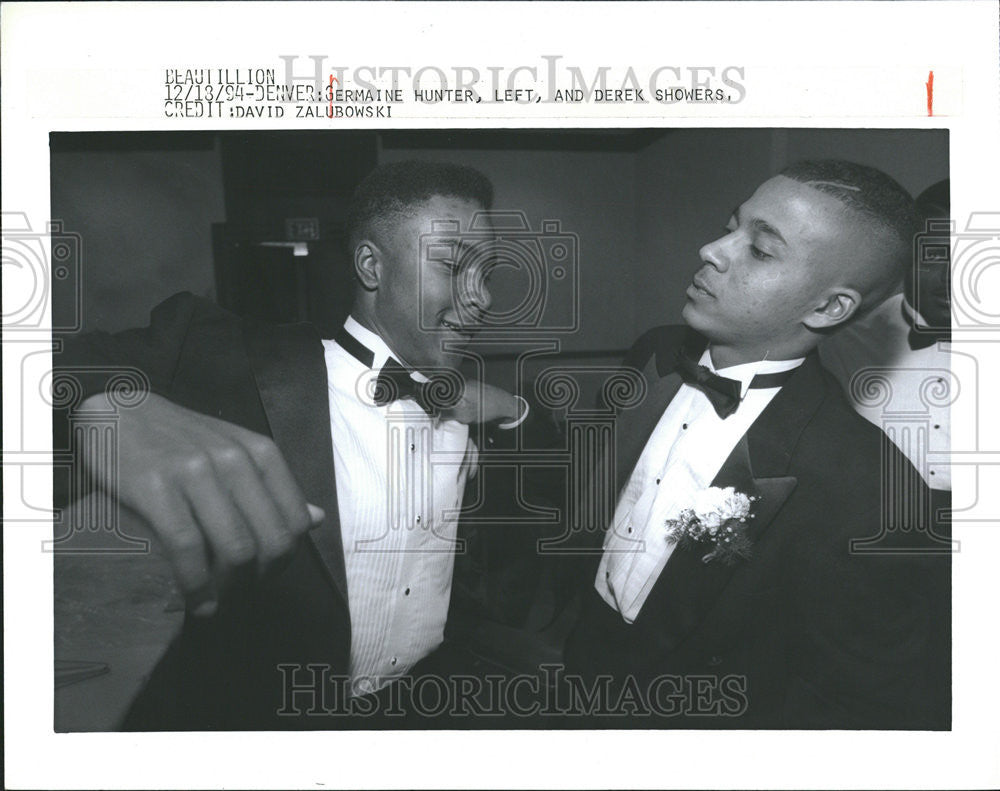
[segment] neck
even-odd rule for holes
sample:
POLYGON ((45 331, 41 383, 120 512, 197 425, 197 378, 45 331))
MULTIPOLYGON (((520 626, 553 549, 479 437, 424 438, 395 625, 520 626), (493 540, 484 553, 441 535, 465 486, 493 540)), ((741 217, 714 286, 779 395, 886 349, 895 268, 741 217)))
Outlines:
POLYGON ((396 359, 400 364, 412 371, 419 371, 421 367, 407 360, 390 336, 389 332, 384 332, 375 316, 373 307, 364 301, 355 299, 351 309, 350 314, 358 324, 378 336, 385 345, 392 357, 396 359))
POLYGON ((360 300, 355 300, 351 307, 350 314, 361 326, 382 337, 382 335, 375 321, 370 307, 360 300))
POLYGON ((770 347, 754 347, 748 348, 722 344, 710 343, 709 349, 713 365, 717 370, 743 364, 766 360, 774 362, 801 358, 806 356, 815 345, 801 345, 795 348, 774 346, 770 347))

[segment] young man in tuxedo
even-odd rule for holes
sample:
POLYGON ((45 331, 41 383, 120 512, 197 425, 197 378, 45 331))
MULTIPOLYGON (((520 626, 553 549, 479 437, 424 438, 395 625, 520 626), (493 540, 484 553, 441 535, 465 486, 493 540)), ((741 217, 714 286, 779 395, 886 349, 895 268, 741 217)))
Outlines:
POLYGON ((97 482, 147 521, 173 568, 188 605, 184 627, 128 713, 125 729, 152 730, 364 727, 372 717, 356 716, 402 705, 392 699, 393 681, 407 675, 442 643, 452 578, 457 515, 474 454, 467 423, 480 423, 499 434, 524 420, 528 404, 504 391, 456 376, 462 350, 490 303, 485 256, 463 256, 463 236, 476 214, 491 208, 492 186, 482 173, 457 165, 410 162, 379 167, 362 182, 352 198, 347 225, 357 288, 351 315, 335 339, 322 339, 310 325, 269 325, 241 319, 191 294, 177 295, 154 309, 149 327, 112 336, 95 334, 68 341, 55 365, 97 371, 80 375, 85 411, 109 406, 102 367, 128 365, 140 368, 150 379, 150 394, 140 406, 121 411, 118 427, 120 461, 116 478, 91 463, 97 482), (455 231, 436 240, 433 256, 420 237, 443 226, 455 231))
MULTIPOLYGON (((917 225, 913 201, 891 178, 873 168, 832 160, 799 163, 762 184, 731 216, 724 235, 700 249, 701 265, 687 291, 683 326, 660 327, 641 337, 626 361, 645 376, 649 394, 641 406, 623 412, 618 421, 614 474, 603 477, 620 485, 615 513, 589 572, 581 616, 565 648, 566 674, 591 697, 575 697, 581 724, 620 727, 846 728, 949 728, 951 679, 939 676, 941 643, 940 596, 948 597, 948 550, 927 540, 917 503, 926 501, 926 489, 892 489, 891 471, 913 472, 907 461, 852 409, 813 353, 820 339, 882 302, 900 284, 917 225), (682 541, 667 534, 714 486, 751 496, 751 517, 729 523, 750 549, 727 555, 722 532, 682 541)), ((719 526, 707 515, 702 527, 719 526)))

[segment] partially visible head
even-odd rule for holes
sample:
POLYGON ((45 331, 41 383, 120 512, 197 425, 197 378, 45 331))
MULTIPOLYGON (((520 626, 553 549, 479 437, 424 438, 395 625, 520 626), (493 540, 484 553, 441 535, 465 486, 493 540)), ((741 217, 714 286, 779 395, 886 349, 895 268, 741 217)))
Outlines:
POLYGON ((819 160, 796 163, 762 184, 733 214, 723 236, 700 249, 703 266, 695 275, 683 313, 686 322, 707 336, 715 349, 725 350, 730 360, 777 359, 799 356, 810 350, 827 334, 900 290, 917 223, 913 199, 893 179, 876 169, 839 160, 819 160))
POLYGON ((475 317, 488 308, 490 296, 484 285, 483 261, 476 257, 475 271, 461 264, 462 234, 469 230, 475 215, 492 207, 493 189, 488 177, 471 168, 449 163, 410 161, 382 165, 366 177, 355 191, 348 210, 347 231, 358 286, 353 311, 357 319, 379 333, 405 364, 417 369, 454 366, 459 358, 455 351, 445 351, 444 344, 467 342, 475 317), (445 234, 430 256, 427 245, 421 246, 421 237, 435 232, 439 221, 457 229, 455 233, 445 234), (449 245, 453 255, 441 254, 449 245))
POLYGON ((946 330, 950 328, 950 236, 947 230, 950 216, 950 179, 944 179, 927 188, 917 197, 916 202, 923 229, 927 231, 926 244, 922 243, 915 247, 914 256, 906 270, 904 292, 907 303, 918 312, 925 323, 932 329, 946 330))

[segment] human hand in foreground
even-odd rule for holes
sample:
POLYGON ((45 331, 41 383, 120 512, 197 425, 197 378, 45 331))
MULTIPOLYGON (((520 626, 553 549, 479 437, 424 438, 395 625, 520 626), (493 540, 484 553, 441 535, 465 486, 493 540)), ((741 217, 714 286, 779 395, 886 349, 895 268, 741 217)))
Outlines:
MULTIPOLYGON (((299 537, 326 517, 322 509, 306 502, 279 449, 271 439, 238 426, 184 408, 152 393, 137 407, 119 411, 118 434, 119 460, 117 476, 83 449, 84 466, 97 484, 147 521, 164 550, 190 610, 197 616, 210 616, 217 610, 219 592, 232 569, 253 562, 263 572, 293 549, 299 537)), ((104 393, 85 400, 80 411, 113 411, 104 393)))

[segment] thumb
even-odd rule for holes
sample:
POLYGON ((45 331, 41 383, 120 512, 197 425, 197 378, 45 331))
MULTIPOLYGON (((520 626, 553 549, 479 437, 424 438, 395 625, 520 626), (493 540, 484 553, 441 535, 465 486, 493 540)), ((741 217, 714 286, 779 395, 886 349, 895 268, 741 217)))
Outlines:
POLYGON ((474 479, 478 472, 478 462, 479 454, 478 447, 471 437, 467 441, 466 452, 459 471, 459 480, 461 484, 463 474, 466 481, 474 479))
POLYGON ((310 517, 311 522, 310 527, 317 527, 323 522, 326 516, 323 509, 310 503, 307 503, 307 507, 310 517))

